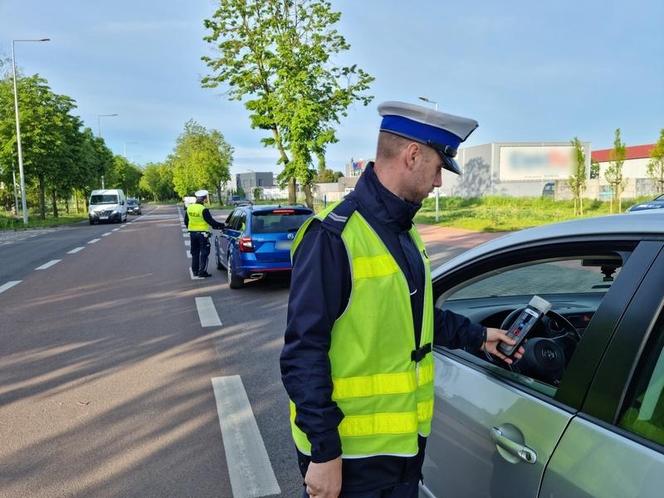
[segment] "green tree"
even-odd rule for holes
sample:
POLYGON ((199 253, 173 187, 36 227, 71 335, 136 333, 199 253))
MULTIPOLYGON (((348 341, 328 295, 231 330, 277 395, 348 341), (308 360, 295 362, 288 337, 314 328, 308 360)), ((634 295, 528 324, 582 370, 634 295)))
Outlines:
POLYGON ((142 170, 137 166, 128 161, 124 156, 115 155, 113 159, 113 178, 114 182, 110 184, 113 188, 121 188, 127 196, 133 196, 138 194, 140 180, 143 174, 142 170))
POLYGON ((212 88, 224 84, 228 87, 227 96, 233 100, 245 100, 245 106, 250 113, 251 127, 268 131, 271 135, 262 139, 263 145, 276 147, 280 156, 278 163, 283 164, 284 169, 278 177, 280 184, 289 186, 289 202, 295 202, 295 186, 298 179, 304 186, 308 204, 312 200, 310 187, 316 173, 312 166, 312 157, 324 157, 326 145, 336 141, 334 127, 353 102, 360 101, 366 105, 372 97, 364 95, 373 78, 355 65, 339 67, 332 62, 335 55, 346 51, 351 47, 333 26, 340 20, 340 13, 332 11, 330 2, 315 0, 219 0, 219 7, 210 20, 205 20, 205 27, 211 32, 204 39, 216 48, 219 56, 202 58, 213 73, 203 78, 203 86, 212 88))
POLYGON ((574 160, 574 167, 572 175, 569 177, 568 182, 574 201, 574 208, 575 216, 583 215, 583 197, 586 187, 586 157, 583 145, 579 139, 576 137, 570 142, 573 148, 574 160))
POLYGON ((590 174, 590 179, 595 179, 599 178, 600 174, 600 165, 598 161, 594 159, 591 159, 590 174))
POLYGON ((173 181, 173 175, 172 166, 167 163, 149 163, 144 167, 142 176, 139 182, 140 189, 144 196, 156 201, 176 198, 176 194, 174 190, 173 181))
POLYGON ((181 197, 203 188, 216 191, 221 199, 221 184, 230 180, 230 171, 233 149, 225 140, 223 134, 216 130, 209 131, 192 119, 185 124, 184 132, 178 137, 175 149, 168 159, 173 168, 173 181, 175 189, 181 197))
POLYGON ((658 140, 650 154, 651 159, 647 166, 647 174, 656 182, 657 193, 664 193, 664 128, 660 132, 660 136, 658 140))
POLYGON ((611 186, 613 194, 611 201, 611 213, 613 213, 614 206, 617 206, 619 214, 622 210, 621 196, 625 186, 625 179, 622 171, 623 165, 626 155, 626 148, 625 144, 621 139, 621 131, 619 128, 615 130, 614 147, 610 154, 611 162, 605 173, 605 178, 611 186))

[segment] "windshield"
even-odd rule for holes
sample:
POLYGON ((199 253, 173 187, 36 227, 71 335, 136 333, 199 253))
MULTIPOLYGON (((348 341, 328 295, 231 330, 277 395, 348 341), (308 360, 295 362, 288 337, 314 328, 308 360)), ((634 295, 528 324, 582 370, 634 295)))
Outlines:
POLYGON ((92 195, 90 201, 90 205, 109 204, 118 204, 117 195, 109 194, 104 194, 102 195, 92 195))
POLYGON ((134 206, 132 205, 136 205, 139 203, 134 199, 131 199, 127 200, 127 205, 134 206))
POLYGON ((312 215, 312 211, 299 209, 276 209, 272 211, 259 212, 252 214, 252 233, 269 233, 292 232, 297 231, 302 224, 312 215))

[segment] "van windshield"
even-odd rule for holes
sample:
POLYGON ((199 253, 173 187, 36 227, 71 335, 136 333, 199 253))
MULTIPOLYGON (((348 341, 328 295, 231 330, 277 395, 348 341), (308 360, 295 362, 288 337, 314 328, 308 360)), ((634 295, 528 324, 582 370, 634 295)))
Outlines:
POLYGON ((109 194, 104 194, 102 195, 92 195, 90 200, 90 204, 94 205, 105 204, 118 204, 117 195, 109 194))

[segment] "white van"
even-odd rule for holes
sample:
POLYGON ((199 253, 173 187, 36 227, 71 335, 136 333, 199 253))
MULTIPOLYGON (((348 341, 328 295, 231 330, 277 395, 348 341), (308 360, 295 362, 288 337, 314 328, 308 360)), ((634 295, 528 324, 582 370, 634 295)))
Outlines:
POLYGON ((102 222, 124 222, 127 218, 127 208, 125 194, 121 189, 106 189, 104 190, 93 190, 90 195, 88 211, 89 213, 89 223, 91 224, 102 222))

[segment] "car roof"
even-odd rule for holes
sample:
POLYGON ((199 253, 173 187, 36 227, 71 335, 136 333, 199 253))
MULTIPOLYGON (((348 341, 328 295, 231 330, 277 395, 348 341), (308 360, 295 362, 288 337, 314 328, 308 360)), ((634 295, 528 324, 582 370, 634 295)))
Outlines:
POLYGON ((664 213, 651 210, 607 216, 587 218, 545 225, 515 232, 482 244, 467 251, 438 267, 434 273, 435 276, 488 254, 513 247, 530 244, 535 244, 552 240, 570 239, 578 237, 625 236, 629 238, 653 236, 664 236, 664 213))
POLYGON ((244 209, 251 212, 270 211, 277 209, 292 209, 305 210, 313 212, 313 210, 303 205, 250 205, 252 204, 244 206, 238 206, 237 210, 238 209, 244 209))

